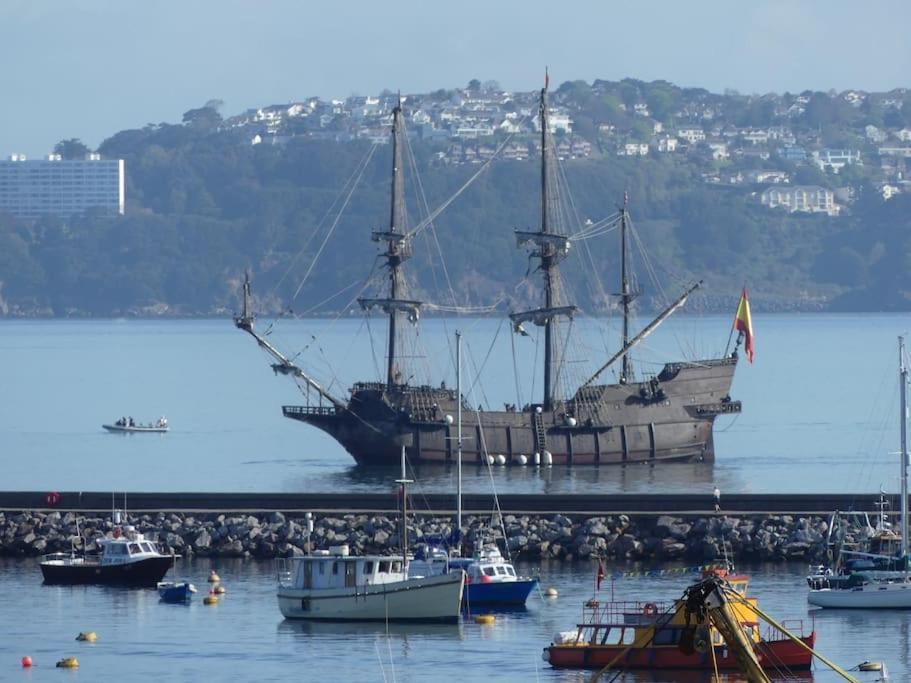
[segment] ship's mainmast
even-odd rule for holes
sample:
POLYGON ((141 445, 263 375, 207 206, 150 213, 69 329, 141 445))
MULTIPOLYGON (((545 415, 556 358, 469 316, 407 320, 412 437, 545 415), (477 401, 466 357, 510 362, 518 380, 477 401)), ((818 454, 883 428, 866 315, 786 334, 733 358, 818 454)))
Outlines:
POLYGON ((398 322, 401 313, 406 313, 412 321, 417 321, 422 302, 400 298, 405 291, 402 263, 412 255, 410 240, 405 229, 405 217, 403 167, 403 126, 401 101, 399 100, 393 110, 392 143, 392 156, 393 160, 391 189, 392 195, 389 229, 385 231, 373 231, 372 236, 373 241, 388 243, 384 255, 389 272, 389 297, 377 299, 362 298, 358 300, 364 311, 379 306, 388 316, 388 342, 386 384, 388 389, 402 383, 400 373, 396 366, 396 341, 398 322))
POLYGON ((549 167, 551 151, 549 147, 549 119, 547 101, 547 76, 542 91, 539 111, 541 132, 541 223, 539 232, 516 231, 517 243, 521 246, 526 243, 532 243, 537 247, 531 254, 540 260, 540 269, 544 277, 545 295, 545 307, 509 315, 515 328, 518 332, 523 322, 530 321, 539 326, 543 326, 545 334, 544 355, 544 385, 543 410, 552 410, 554 397, 553 380, 555 359, 557 355, 556 319, 560 316, 572 317, 576 306, 557 306, 555 299, 558 273, 557 264, 568 252, 570 243, 567 235, 552 233, 549 221, 551 198, 549 178, 551 171, 549 167))

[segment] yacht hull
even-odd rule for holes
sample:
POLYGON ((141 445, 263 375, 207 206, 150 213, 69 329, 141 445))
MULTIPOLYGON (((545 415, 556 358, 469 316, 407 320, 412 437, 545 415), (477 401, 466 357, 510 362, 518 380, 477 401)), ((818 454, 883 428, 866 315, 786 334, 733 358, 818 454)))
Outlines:
POLYGON ((459 618, 464 582, 464 574, 460 572, 450 574, 390 583, 382 583, 331 589, 303 589, 280 587, 277 595, 280 611, 285 618, 327 621, 404 621, 427 622, 456 622, 459 618))
POLYGON ((861 587, 841 589, 828 589, 810 590, 807 601, 812 605, 827 608, 850 609, 911 609, 911 583, 907 582, 900 583, 868 584, 861 587))

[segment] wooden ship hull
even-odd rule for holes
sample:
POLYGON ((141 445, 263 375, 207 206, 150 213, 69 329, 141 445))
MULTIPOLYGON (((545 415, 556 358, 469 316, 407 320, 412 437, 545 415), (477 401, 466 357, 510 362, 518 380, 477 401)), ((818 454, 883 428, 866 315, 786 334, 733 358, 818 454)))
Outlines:
MULTIPOLYGON (((462 461, 484 463, 485 453, 501 464, 544 465, 592 465, 674 461, 713 461, 713 422, 718 415, 740 413, 741 403, 730 399, 729 393, 737 358, 724 359, 668 364, 652 381, 582 387, 573 399, 556 402, 550 411, 535 405, 516 411, 479 411, 467 422, 462 461)), ((451 422, 457 411, 456 392, 443 388, 396 386, 390 391, 384 383, 356 384, 347 406, 284 406, 283 415, 320 428, 342 444, 358 463, 369 465, 395 465, 403 445, 413 461, 443 463, 456 461, 455 425, 451 422)))

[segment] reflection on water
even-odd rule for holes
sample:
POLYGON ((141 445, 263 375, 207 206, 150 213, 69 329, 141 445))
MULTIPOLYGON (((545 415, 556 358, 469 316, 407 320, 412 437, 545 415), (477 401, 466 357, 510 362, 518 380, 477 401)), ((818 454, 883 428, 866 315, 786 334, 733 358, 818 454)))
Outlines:
MULTIPOLYGON (((489 466, 473 463, 462 467, 463 487, 466 492, 489 492, 494 487, 500 492, 557 494, 619 491, 640 492, 656 490, 687 492, 705 490, 709 495, 716 481, 725 490, 730 490, 724 478, 716 480, 712 463, 673 463, 654 466, 649 465, 563 468, 524 466, 489 466)), ((359 466, 351 465, 332 472, 286 480, 285 491, 324 491, 345 490, 374 492, 387 488, 391 491, 399 471, 396 467, 359 466)), ((457 485, 457 470, 453 464, 419 464, 412 467, 417 489, 425 492, 453 493, 457 485)))
MULTIPOLYGON (((228 591, 216 606, 203 606, 200 594, 186 607, 160 603, 156 591, 94 586, 43 586, 37 560, 0 558, 0 584, 9 599, 0 600, 0 622, 9 625, 0 644, 0 666, 8 667, 26 653, 37 662, 28 679, 36 682, 60 680, 52 663, 66 655, 77 655, 81 664, 79 676, 88 680, 218 681, 223 680, 287 681, 291 678, 319 681, 349 680, 358 681, 552 681, 580 683, 590 680, 590 672, 553 670, 540 657, 556 632, 573 629, 581 614, 581 606, 594 592, 592 567, 587 563, 568 565, 553 562, 540 565, 542 585, 559 587, 560 598, 545 600, 533 593, 525 611, 498 611, 493 625, 479 625, 469 618, 456 624, 313 623, 283 620, 277 606, 273 563, 239 559, 211 561, 203 558, 181 562, 168 578, 192 580, 204 595, 208 571, 216 569, 228 591), (94 629, 100 638, 95 644, 74 643, 76 633, 94 629)), ((815 614, 818 650, 847 669, 865 660, 885 661, 894 681, 909 681, 909 612, 807 611, 805 565, 797 563, 741 567, 751 578, 750 594, 759 597, 760 607, 779 620, 806 619, 815 614)), ((617 600, 663 601, 679 597, 690 578, 665 576, 619 579, 612 585, 617 600)), ((602 680, 629 683, 711 683, 708 672, 673 672, 612 673, 602 680)), ((812 675, 800 674, 786 680, 836 683, 838 676, 820 667, 812 675)), ((649 569, 647 565, 617 565, 612 569, 649 569)), ((877 681, 876 674, 858 674, 863 683, 877 681)), ((727 674, 720 680, 741 683, 742 677, 727 674)), ((0 669, 0 680, 15 679, 6 669, 0 669)), ((520 563, 522 574, 534 568, 520 563)))

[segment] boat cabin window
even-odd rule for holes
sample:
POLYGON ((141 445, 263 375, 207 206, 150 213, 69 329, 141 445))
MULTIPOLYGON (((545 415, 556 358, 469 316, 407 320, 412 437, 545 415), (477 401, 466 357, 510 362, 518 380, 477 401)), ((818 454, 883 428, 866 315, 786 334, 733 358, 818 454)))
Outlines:
POLYGON ((333 562, 332 567, 332 574, 336 576, 339 572, 339 563, 337 562, 333 562))
POLYGON ((389 572, 390 562, 386 561, 380 561, 378 571, 381 573, 387 573, 389 572))
POLYGON ((399 561, 394 561, 392 564, 392 572, 397 573, 397 572, 401 572, 401 562, 399 561))
POLYGON ((345 568, 345 587, 354 587, 356 580, 356 562, 352 560, 344 562, 345 568))
POLYGON ((321 575, 325 575, 326 571, 326 566, 328 563, 324 561, 322 561, 318 563, 319 569, 319 574, 321 575))
POLYGON ((366 561, 364 564, 364 568, 363 570, 364 574, 369 576, 373 574, 373 569, 374 565, 373 561, 366 561))
POLYGON ((626 645, 632 645, 635 641, 636 634, 636 630, 632 628, 625 628, 622 635, 621 644, 626 645))
POLYGON ((506 570, 506 571, 509 576, 515 577, 516 575, 515 571, 514 571, 513 567, 507 565, 506 570))
POLYGON ((141 546, 144 551, 150 553, 155 552, 153 548, 150 543, 142 543, 141 546))
POLYGON ((495 571, 493 567, 484 567, 483 570, 484 574, 488 576, 495 576, 495 571))
POLYGON ((606 627, 604 635, 601 640, 601 645, 617 645, 621 643, 623 629, 614 627, 606 627))
POLYGON ((506 575, 506 568, 500 565, 496 567, 497 574, 502 575, 506 575))
POLYGON ((106 546, 105 550, 105 554, 112 555, 125 555, 127 551, 126 545, 117 543, 119 544, 111 544, 106 546))
POLYGON ((142 552, 138 543, 130 543, 129 546, 129 550, 130 554, 136 554, 142 552))

